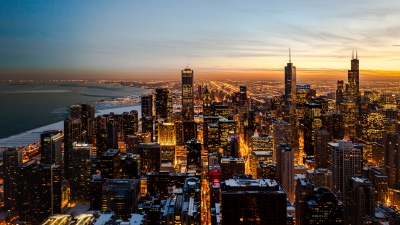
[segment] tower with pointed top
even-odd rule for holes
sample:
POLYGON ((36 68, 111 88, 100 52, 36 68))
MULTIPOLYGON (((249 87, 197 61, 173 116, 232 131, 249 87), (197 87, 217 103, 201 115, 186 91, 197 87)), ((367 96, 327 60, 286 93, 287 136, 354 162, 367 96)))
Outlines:
POLYGON ((284 101, 285 99, 285 105, 294 105, 295 108, 296 100, 296 67, 293 66, 293 63, 291 63, 291 53, 289 48, 289 62, 285 68, 285 96, 284 101))
POLYGON ((348 70, 348 81, 346 86, 346 90, 349 100, 353 101, 358 105, 360 101, 361 95, 359 89, 359 63, 357 49, 355 53, 356 54, 354 57, 354 51, 353 49, 352 56, 351 64, 351 68, 352 69, 348 70))
POLYGON ((295 154, 296 158, 299 154, 299 142, 298 125, 298 121, 296 101, 296 68, 291 61, 291 52, 289 48, 289 61, 285 67, 285 88, 284 105, 283 107, 285 115, 283 117, 286 122, 290 123, 291 135, 291 139, 290 143, 288 143, 295 154))
POLYGON ((182 112, 183 120, 194 120, 194 105, 193 84, 193 72, 194 71, 187 67, 185 69, 181 71, 182 79, 182 112))

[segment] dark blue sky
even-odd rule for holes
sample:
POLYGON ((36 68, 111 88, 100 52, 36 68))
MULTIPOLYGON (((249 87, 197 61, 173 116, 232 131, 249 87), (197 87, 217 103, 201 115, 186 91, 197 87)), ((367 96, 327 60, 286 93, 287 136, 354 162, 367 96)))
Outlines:
POLYGON ((218 74, 222 77, 229 73, 264 75, 279 73, 288 60, 288 47, 292 49, 293 60, 303 74, 330 73, 340 73, 348 68, 352 50, 357 48, 362 62, 361 67, 369 71, 383 70, 400 71, 399 61, 400 45, 400 0, 378 1, 367 0, 357 1, 268 1, 99 1, 0 1, 0 78, 26 77, 34 79, 45 75, 57 79, 79 77, 83 74, 91 78, 112 76, 136 79, 143 73, 156 77, 173 76, 188 64, 200 74, 218 74))

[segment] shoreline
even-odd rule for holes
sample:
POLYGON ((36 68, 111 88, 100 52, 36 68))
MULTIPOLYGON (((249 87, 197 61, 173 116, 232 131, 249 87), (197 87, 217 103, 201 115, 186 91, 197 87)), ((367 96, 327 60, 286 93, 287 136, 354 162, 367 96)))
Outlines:
MULTIPOLYGON (((17 134, 9 136, 10 137, 0 139, 0 147, 22 147, 39 142, 40 140, 40 133, 47 130, 64 130, 64 121, 60 121, 55 123, 54 123, 30 130, 17 134)), ((126 107, 112 108, 108 109, 96 110, 95 115, 96 116, 113 112, 116 114, 121 114, 124 112, 128 112, 132 110, 138 110, 138 119, 140 119, 141 111, 141 104, 136 104, 131 106, 126 107)))

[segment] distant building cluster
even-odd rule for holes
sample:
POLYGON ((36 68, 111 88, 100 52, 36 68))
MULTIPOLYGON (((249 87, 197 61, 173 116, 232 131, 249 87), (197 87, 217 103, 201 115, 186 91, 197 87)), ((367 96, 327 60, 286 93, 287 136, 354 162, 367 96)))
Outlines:
POLYGON ((5 224, 58 224, 107 225, 232 224, 297 224, 349 224, 353 225, 376 224, 400 224, 400 129, 399 122, 400 100, 389 94, 383 94, 377 90, 360 91, 358 52, 353 53, 347 81, 338 80, 335 93, 316 93, 309 84, 299 85, 296 81, 296 68, 290 58, 284 69, 284 92, 275 96, 253 96, 252 87, 239 83, 235 86, 222 81, 204 81, 195 83, 193 70, 186 68, 182 70, 179 92, 161 85, 150 94, 141 96, 141 112, 135 110, 118 114, 111 113, 95 116, 95 106, 85 104, 70 106, 70 116, 64 120, 64 131, 51 130, 41 133, 40 148, 27 154, 18 148, 2 147, 2 187, 0 221, 5 224))

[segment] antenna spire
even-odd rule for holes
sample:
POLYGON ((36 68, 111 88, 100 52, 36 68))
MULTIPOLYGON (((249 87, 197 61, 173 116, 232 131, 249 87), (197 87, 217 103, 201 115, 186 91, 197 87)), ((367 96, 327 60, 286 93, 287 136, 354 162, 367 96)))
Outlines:
POLYGON ((358 55, 357 50, 356 48, 356 59, 358 59, 358 55))
POLYGON ((291 63, 291 52, 289 47, 289 63, 291 63))
POLYGON ((354 48, 352 51, 352 59, 354 59, 354 48))

